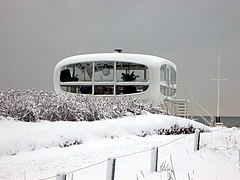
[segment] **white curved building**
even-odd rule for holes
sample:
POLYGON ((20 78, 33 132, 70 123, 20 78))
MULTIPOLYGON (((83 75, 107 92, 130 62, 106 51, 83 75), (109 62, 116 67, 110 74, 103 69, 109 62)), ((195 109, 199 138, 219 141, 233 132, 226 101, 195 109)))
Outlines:
POLYGON ((72 93, 85 94, 97 96, 126 96, 147 99, 156 105, 167 99, 176 99, 176 65, 170 61, 159 57, 149 55, 121 53, 121 50, 117 50, 113 53, 104 53, 80 55, 69 57, 61 61, 56 65, 54 73, 54 87, 56 93, 72 93))

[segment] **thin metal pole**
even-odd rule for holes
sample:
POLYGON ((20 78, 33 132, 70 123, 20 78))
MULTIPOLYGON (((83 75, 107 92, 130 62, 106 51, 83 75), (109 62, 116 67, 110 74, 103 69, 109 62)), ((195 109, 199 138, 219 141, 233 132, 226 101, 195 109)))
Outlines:
POLYGON ((220 61, 221 57, 220 54, 220 50, 219 48, 218 61, 218 75, 216 79, 209 79, 212 80, 216 80, 217 82, 217 110, 215 122, 218 123, 220 123, 220 81, 225 80, 229 80, 227 79, 221 79, 220 68, 220 61))
POLYGON ((107 171, 106 180, 114 180, 115 176, 115 171, 116 159, 114 158, 110 158, 109 160, 108 158, 107 167, 107 171))
POLYGON ((220 50, 219 50, 218 65, 218 81, 217 96, 217 119, 218 117, 220 121, 219 113, 220 111, 220 104, 219 106, 220 102, 220 50))
POLYGON ((240 148, 239 150, 238 163, 240 169, 240 148))

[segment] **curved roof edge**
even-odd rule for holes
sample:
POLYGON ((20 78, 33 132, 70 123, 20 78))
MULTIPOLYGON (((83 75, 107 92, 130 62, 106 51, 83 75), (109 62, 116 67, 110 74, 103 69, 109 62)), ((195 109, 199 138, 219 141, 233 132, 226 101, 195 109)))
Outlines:
POLYGON ((58 63, 58 65, 65 66, 63 65, 78 63, 76 62, 82 61, 86 62, 87 61, 101 61, 105 60, 122 61, 140 63, 146 65, 150 65, 154 66, 158 64, 169 64, 176 68, 176 66, 174 63, 167 59, 156 56, 150 55, 142 54, 122 53, 114 52, 112 53, 98 53, 88 54, 76 55, 65 58, 58 63))

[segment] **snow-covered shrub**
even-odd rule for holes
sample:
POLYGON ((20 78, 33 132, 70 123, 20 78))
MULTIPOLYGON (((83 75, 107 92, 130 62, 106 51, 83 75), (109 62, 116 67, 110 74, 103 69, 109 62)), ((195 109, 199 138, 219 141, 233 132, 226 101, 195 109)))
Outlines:
POLYGON ((64 148, 62 147, 67 147, 75 145, 79 145, 83 143, 83 142, 80 138, 80 140, 76 138, 77 139, 72 139, 66 140, 60 143, 59 146, 59 147, 64 148))
POLYGON ((10 90, 0 91, 0 116, 8 117, 12 117, 15 119, 24 121, 29 122, 34 122, 38 120, 44 120, 57 121, 61 120, 66 121, 93 121, 108 118, 108 119, 131 115, 139 115, 146 111, 153 113, 160 114, 166 114, 165 105, 158 106, 154 106, 150 103, 145 100, 135 99, 130 100, 126 97, 95 97, 97 96, 67 95, 68 94, 57 95, 52 92, 48 92, 32 90, 25 92, 10 90))
MULTIPOLYGON (((189 125, 180 127, 178 124, 175 124, 173 125, 169 128, 161 128, 163 127, 156 128, 152 130, 151 129, 142 131, 136 135, 142 137, 143 137, 151 135, 156 135, 154 134, 161 135, 172 135, 187 134, 191 134, 195 132, 196 128, 192 127, 194 126, 190 124, 189 125)), ((200 131, 203 132, 202 128, 200 131)))

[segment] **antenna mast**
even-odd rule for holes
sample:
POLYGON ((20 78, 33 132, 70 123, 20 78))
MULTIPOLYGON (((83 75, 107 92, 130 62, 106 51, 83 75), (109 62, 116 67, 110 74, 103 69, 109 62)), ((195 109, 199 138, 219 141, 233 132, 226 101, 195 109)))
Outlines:
POLYGON ((217 79, 209 79, 212 80, 217 80, 217 110, 216 119, 216 123, 220 123, 220 81, 223 80, 228 80, 226 79, 221 79, 220 68, 220 58, 221 58, 220 54, 220 50, 219 48, 218 59, 218 74, 217 79))
POLYGON ((218 75, 217 79, 218 83, 217 90, 217 111, 216 122, 219 123, 220 123, 220 115, 219 117, 220 108, 219 103, 220 105, 220 51, 219 49, 218 60, 218 75))

